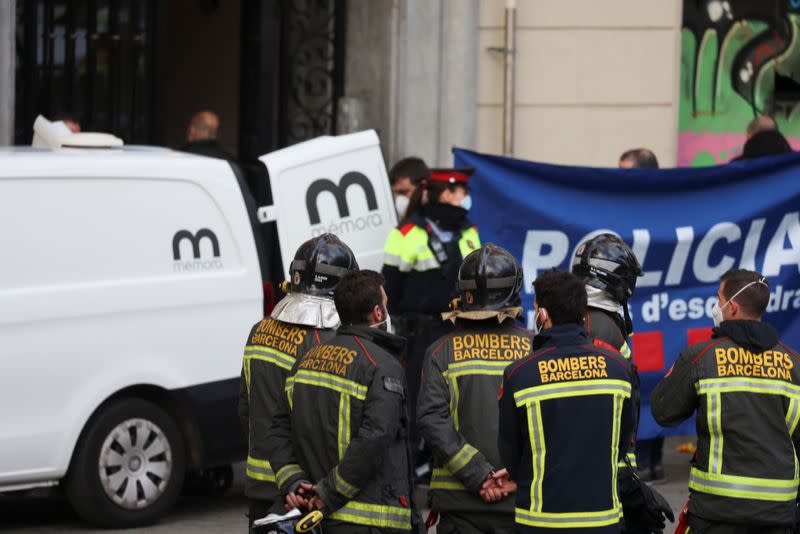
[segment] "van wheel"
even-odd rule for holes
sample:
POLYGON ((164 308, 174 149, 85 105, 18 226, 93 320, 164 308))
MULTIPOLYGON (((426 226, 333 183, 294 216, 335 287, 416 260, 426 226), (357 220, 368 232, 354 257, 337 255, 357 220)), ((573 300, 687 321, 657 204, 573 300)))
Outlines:
POLYGON ((152 523, 162 516, 175 502, 180 492, 185 472, 185 449, 181 434, 172 418, 153 403, 139 399, 123 399, 108 406, 93 421, 79 441, 65 482, 66 493, 71 503, 80 516, 88 521, 104 527, 135 527, 152 523))

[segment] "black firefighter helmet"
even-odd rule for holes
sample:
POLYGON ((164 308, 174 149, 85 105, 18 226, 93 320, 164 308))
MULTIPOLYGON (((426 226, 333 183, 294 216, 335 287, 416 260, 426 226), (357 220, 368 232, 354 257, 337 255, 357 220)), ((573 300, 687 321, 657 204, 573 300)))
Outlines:
POLYGON ((617 236, 609 233, 602 233, 585 242, 578 247, 572 266, 572 273, 583 279, 586 284, 604 291, 615 300, 621 304, 626 304, 633 295, 637 278, 643 274, 641 266, 635 255, 628 245, 617 236))
POLYGON ((460 308, 465 311, 497 310, 521 305, 520 293, 523 283, 522 269, 511 253, 500 247, 487 243, 465 257, 460 267, 458 277, 458 288, 460 296, 460 308))
POLYGON ((347 272, 358 269, 358 265, 352 250, 335 235, 327 233, 304 242, 298 249, 289 269, 291 291, 317 296, 331 297, 339 281, 347 272))

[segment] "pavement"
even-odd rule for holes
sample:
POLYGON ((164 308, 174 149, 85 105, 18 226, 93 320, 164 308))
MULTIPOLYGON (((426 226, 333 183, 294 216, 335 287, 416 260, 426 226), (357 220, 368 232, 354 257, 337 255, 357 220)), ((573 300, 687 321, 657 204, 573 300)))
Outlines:
MULTIPOLYGON (((0 532, 29 533, 81 532, 88 533, 140 532, 153 534, 190 532, 200 534, 245 532, 247 503, 243 493, 243 464, 236 464, 234 468, 236 475, 232 488, 223 496, 211 497, 181 497, 169 515, 153 526, 134 530, 104 530, 92 529, 78 518, 63 497, 57 491, 37 496, 26 496, 0 497, 0 532)), ((694 441, 693 437, 666 439, 664 454, 666 481, 655 486, 671 505, 677 517, 688 496, 687 482, 689 471, 689 455, 676 452, 676 447, 683 442, 694 441)), ((666 532, 673 532, 674 526, 668 525, 666 532)))

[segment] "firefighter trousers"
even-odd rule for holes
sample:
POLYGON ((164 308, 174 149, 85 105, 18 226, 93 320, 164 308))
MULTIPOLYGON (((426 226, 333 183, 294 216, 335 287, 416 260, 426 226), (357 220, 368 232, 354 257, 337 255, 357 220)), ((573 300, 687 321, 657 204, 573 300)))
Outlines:
POLYGON ((496 513, 492 514, 486 513, 452 512, 441 512, 440 519, 436 529, 437 534, 514 534, 515 530, 514 514, 508 514, 496 513))
POLYGON ((412 532, 411 530, 400 530, 396 529, 367 526, 337 521, 327 520, 323 522, 322 527, 324 534, 408 534, 412 532))
POLYGON ((689 526, 686 534, 791 534, 795 531, 792 527, 782 526, 755 525, 733 524, 714 522, 690 515, 688 520, 689 526))

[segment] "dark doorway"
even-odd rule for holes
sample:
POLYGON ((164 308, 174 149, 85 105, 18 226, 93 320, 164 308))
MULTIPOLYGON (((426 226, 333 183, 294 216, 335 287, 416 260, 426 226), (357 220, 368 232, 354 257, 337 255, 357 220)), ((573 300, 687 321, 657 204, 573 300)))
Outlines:
POLYGON ((344 91, 344 77, 346 0, 276 0, 269 2, 242 2, 242 46, 240 156, 245 162, 255 162, 257 157, 270 151, 319 136, 336 134, 336 103, 344 91))
POLYGON ((27 0, 17 2, 17 30, 15 142, 21 145, 31 143, 33 121, 38 114, 52 117, 58 114, 68 114, 80 122, 83 130, 112 132, 128 143, 164 144, 163 109, 160 87, 163 65, 159 52, 163 42, 163 10, 166 3, 155 0, 27 0))
POLYGON ((237 154, 239 150, 239 134, 240 40, 241 0, 210 1, 186 0, 169 0, 167 12, 167 27, 166 46, 163 52, 166 64, 165 74, 166 118, 166 145, 175 148, 184 144, 188 122, 193 114, 202 110, 210 110, 216 113, 220 118, 219 142, 229 153, 237 154))
POLYGON ((264 153, 321 135, 336 133, 336 101, 343 95, 346 0, 27 0, 17 2, 16 114, 15 143, 30 144, 35 116, 71 115, 81 123, 82 130, 111 132, 127 143, 178 146, 183 142, 186 124, 194 111, 211 108, 221 116, 221 144, 251 166, 264 153))

